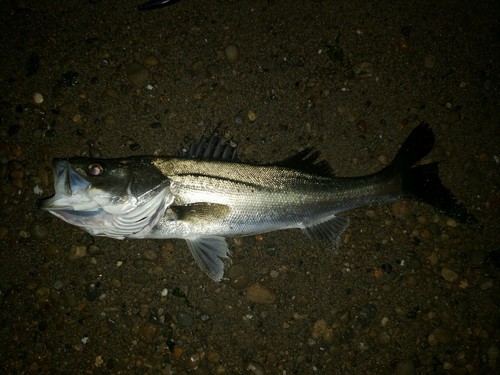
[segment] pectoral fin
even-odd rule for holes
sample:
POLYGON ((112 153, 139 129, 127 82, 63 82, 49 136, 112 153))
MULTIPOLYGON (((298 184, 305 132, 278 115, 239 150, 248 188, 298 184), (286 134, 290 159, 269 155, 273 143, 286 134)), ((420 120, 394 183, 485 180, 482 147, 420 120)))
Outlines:
POLYGON ((349 223, 348 218, 340 216, 333 216, 335 217, 323 221, 311 223, 307 223, 302 230, 309 238, 335 244, 333 245, 338 246, 341 236, 344 231, 347 227, 349 223))
POLYGON ((224 237, 216 236, 212 236, 210 237, 205 237, 186 240, 189 248, 199 267, 207 273, 213 280, 218 281, 222 279, 224 272, 224 264, 223 259, 229 259, 229 250, 224 237))

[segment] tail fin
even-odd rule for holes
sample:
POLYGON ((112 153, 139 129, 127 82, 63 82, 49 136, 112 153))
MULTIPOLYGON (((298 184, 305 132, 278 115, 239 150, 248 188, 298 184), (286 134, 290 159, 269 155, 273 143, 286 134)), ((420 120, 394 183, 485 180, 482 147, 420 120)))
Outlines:
POLYGON ((467 212, 466 208, 456 200, 450 191, 443 185, 439 176, 438 167, 438 163, 436 162, 415 167, 411 167, 423 158, 432 150, 434 143, 434 135, 429 125, 425 123, 420 123, 411 133, 405 141, 392 162, 384 171, 399 174, 401 175, 403 197, 427 203, 433 206, 438 210, 448 216, 456 219, 463 223, 471 224, 476 222, 475 218, 467 212))

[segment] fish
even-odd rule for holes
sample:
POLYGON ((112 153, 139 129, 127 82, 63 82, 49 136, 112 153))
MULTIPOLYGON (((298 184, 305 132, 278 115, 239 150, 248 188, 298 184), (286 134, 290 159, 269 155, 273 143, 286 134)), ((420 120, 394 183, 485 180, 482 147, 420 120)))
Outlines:
POLYGON ((415 165, 433 149, 435 138, 430 124, 422 123, 412 130, 390 164, 375 173, 354 177, 339 177, 335 175, 329 163, 321 159, 318 150, 307 148, 281 161, 271 164, 244 163, 239 160, 236 147, 218 134, 203 138, 179 156, 135 156, 109 159, 80 157, 60 158, 53 161, 54 195, 39 202, 40 208, 70 224, 79 227, 94 236, 103 236, 118 239, 184 239, 197 264, 212 280, 219 281, 223 278, 225 265, 231 262, 226 237, 255 235, 278 230, 299 229, 309 238, 329 243, 333 249, 338 247, 342 234, 348 226, 349 219, 344 212, 365 206, 402 200, 414 200, 429 204, 446 215, 469 225, 476 220, 441 182, 437 162, 415 165))

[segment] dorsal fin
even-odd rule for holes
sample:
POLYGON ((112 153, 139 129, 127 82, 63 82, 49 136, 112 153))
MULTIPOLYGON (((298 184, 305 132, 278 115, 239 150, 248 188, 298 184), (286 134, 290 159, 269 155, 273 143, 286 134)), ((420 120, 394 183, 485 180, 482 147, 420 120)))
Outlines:
POLYGON ((223 137, 216 133, 215 133, 209 138, 203 136, 199 142, 193 142, 188 150, 184 149, 181 153, 181 157, 196 159, 238 162, 236 145, 234 145, 223 137))
POLYGON ((299 170, 307 173, 325 177, 333 177, 334 175, 333 170, 327 161, 323 160, 319 160, 320 152, 311 148, 307 148, 277 163, 276 165, 282 167, 299 170))

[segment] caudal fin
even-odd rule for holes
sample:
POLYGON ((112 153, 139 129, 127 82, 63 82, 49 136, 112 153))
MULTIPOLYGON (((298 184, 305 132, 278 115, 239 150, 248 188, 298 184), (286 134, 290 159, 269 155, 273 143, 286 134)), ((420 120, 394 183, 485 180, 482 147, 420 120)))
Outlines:
POLYGON ((443 185, 439 176, 438 166, 437 162, 427 164, 414 167, 411 167, 423 158, 432 150, 434 143, 434 135, 429 125, 425 123, 420 123, 411 133, 406 140, 390 165, 384 171, 385 173, 389 172, 401 175, 403 197, 414 200, 424 202, 433 206, 438 210, 448 216, 456 219, 461 222, 471 224, 476 222, 475 218, 467 212, 466 208, 456 200, 450 191, 443 185))

